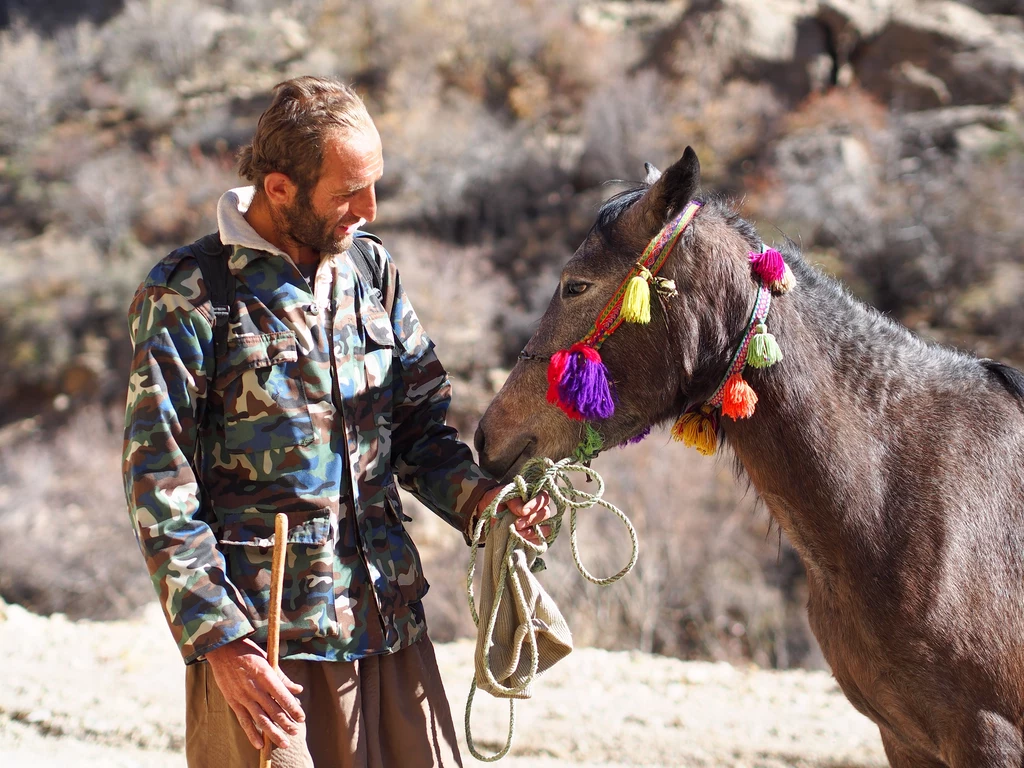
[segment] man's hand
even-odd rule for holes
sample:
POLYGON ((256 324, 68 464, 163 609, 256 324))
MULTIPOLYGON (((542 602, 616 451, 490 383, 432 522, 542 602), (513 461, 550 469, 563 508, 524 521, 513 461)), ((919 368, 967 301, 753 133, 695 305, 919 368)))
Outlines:
POLYGON ((267 734, 272 742, 283 749, 288 747, 288 736, 300 733, 297 723, 305 721, 305 716, 297 699, 293 695, 302 692, 302 686, 293 682, 282 672, 273 670, 262 649, 249 639, 241 639, 220 647, 206 654, 218 686, 252 745, 259 750, 263 745, 263 733, 267 734))
MULTIPOLYGON (((537 496, 525 502, 518 498, 510 498, 499 506, 496 512, 495 520, 507 509, 517 516, 515 528, 526 540, 538 546, 550 532, 550 525, 539 525, 556 514, 556 510, 547 491, 541 491, 537 496), (535 526, 540 526, 538 530, 535 526)), ((478 514, 482 514, 494 499, 502 491, 500 486, 485 493, 477 507, 478 514)))

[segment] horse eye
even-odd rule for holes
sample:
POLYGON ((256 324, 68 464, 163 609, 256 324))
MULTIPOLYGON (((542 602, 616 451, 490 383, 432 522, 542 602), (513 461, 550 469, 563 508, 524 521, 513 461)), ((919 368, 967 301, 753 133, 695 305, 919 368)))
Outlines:
POLYGON ((566 284, 563 291, 565 296, 576 296, 584 293, 588 288, 590 284, 583 282, 571 282, 566 284))

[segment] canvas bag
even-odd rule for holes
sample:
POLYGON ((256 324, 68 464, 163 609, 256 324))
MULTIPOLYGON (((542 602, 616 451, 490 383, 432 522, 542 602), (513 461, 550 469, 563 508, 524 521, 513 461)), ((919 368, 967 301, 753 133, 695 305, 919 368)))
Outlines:
POLYGON ((532 695, 533 666, 531 633, 537 638, 537 674, 546 670, 573 651, 571 632, 556 604, 535 576, 534 568, 542 565, 537 559, 547 550, 547 545, 534 546, 525 542, 514 530, 513 515, 507 512, 487 535, 481 572, 482 580, 478 606, 480 621, 477 636, 475 667, 477 687, 497 697, 526 699, 532 695), (498 595, 497 616, 492 616, 498 595), (493 632, 487 631, 493 618, 493 632))

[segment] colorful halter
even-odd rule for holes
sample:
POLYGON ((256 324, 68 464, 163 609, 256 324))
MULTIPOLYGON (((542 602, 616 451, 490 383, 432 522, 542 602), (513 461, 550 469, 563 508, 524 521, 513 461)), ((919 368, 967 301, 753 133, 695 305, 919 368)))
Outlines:
POLYGON ((584 421, 607 419, 614 415, 616 396, 598 349, 623 322, 646 324, 650 322, 650 285, 665 296, 676 295, 674 282, 657 276, 678 239, 700 208, 700 202, 692 201, 650 242, 637 263, 626 276, 612 297, 599 314, 596 321, 586 336, 567 350, 560 350, 551 357, 548 369, 548 401, 557 406, 572 419, 584 421))
POLYGON ((695 448, 705 456, 716 453, 718 442, 718 408, 725 415, 735 420, 752 416, 759 398, 742 376, 744 367, 766 368, 782 360, 783 355, 773 335, 767 331, 766 322, 773 294, 783 295, 795 286, 795 278, 779 252, 762 244, 761 251, 749 253, 751 268, 758 281, 757 297, 742 339, 721 382, 710 398, 697 410, 684 413, 673 426, 672 433, 673 438, 695 448))

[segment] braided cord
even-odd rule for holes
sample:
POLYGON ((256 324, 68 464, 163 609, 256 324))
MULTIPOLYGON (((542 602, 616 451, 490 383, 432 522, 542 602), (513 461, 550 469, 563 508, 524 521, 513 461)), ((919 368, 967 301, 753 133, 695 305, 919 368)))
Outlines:
POLYGON ((651 280, 660 271, 673 249, 676 242, 701 207, 700 203, 693 201, 667 225, 648 244, 638 261, 625 277, 612 297, 599 314, 595 323, 581 342, 598 349, 604 342, 622 323, 621 308, 629 282, 635 275, 642 275, 645 270, 649 273, 651 280))
POLYGON ((761 283, 758 288, 758 292, 753 309, 750 316, 743 339, 733 356, 728 369, 715 392, 705 404, 714 408, 721 406, 725 395, 725 386, 731 376, 742 371, 746 363, 750 343, 756 333, 756 326, 767 318, 771 303, 772 297, 770 289, 761 283))
MULTIPOLYGON (((554 542, 560 532, 565 512, 569 511, 570 547, 575 565, 583 577, 595 585, 604 586, 617 582, 633 568, 638 558, 639 542, 633 525, 622 511, 602 498, 605 488, 604 481, 596 471, 572 458, 555 462, 545 457, 537 457, 527 462, 517 476, 499 492, 474 525, 467 579, 467 595, 472 618, 478 629, 480 623, 473 586, 478 551, 492 520, 508 521, 510 533, 501 565, 496 593, 486 625, 486 647, 491 648, 501 600, 505 595, 506 582, 511 582, 513 595, 522 617, 531 614, 518 574, 511 566, 515 550, 520 548, 541 554, 554 542), (599 505, 611 511, 626 526, 632 545, 630 561, 614 575, 603 578, 594 576, 584 565, 580 557, 577 533, 577 512, 599 505), (556 514, 546 522, 551 528, 542 545, 536 545, 524 538, 515 528, 514 515, 506 509, 499 518, 497 509, 510 498, 532 499, 542 491, 548 492, 556 508, 556 514), (575 488, 569 478, 572 472, 579 472, 598 485, 595 493, 588 493, 575 488)), ((509 697, 510 710, 508 734, 504 747, 495 755, 485 756, 478 751, 472 738, 471 723, 472 704, 477 686, 476 674, 472 680, 465 714, 467 745, 474 758, 486 762, 493 762, 506 755, 511 747, 515 725, 515 696, 524 692, 536 677, 539 665, 537 628, 528 621, 518 626, 514 641, 518 649, 525 634, 530 654, 530 672, 519 686, 504 686, 495 679, 489 664, 484 664, 486 681, 492 688, 509 697)))

